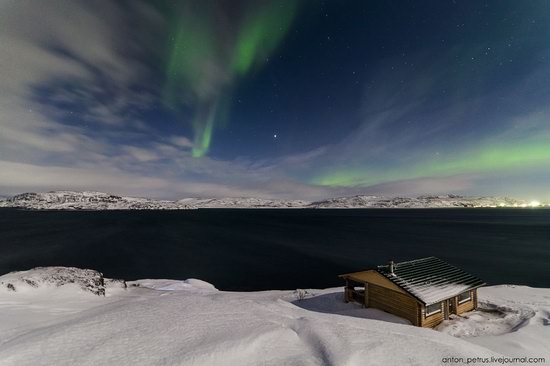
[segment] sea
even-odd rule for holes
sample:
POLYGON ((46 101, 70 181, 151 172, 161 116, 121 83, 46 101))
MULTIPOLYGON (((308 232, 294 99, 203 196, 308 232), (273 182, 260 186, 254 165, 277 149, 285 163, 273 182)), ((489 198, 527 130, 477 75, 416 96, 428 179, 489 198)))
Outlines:
POLYGON ((550 287, 550 209, 210 209, 167 211, 146 210, 94 211, 35 211, 0 208, 0 274, 42 266, 70 266, 100 270, 106 277, 130 280, 150 278, 161 279, 178 279, 197 278, 210 282, 220 290, 243 291, 278 289, 323 288, 341 286, 340 274, 372 268, 392 260, 399 262, 430 256, 436 256, 481 278, 489 284, 513 284, 537 287, 550 287))

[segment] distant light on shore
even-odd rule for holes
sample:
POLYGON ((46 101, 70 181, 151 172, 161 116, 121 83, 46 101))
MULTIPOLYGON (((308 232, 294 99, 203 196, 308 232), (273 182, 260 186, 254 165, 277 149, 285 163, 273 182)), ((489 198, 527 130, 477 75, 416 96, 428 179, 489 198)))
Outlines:
POLYGON ((531 201, 528 205, 530 207, 540 207, 541 205, 541 203, 539 201, 535 200, 531 201))

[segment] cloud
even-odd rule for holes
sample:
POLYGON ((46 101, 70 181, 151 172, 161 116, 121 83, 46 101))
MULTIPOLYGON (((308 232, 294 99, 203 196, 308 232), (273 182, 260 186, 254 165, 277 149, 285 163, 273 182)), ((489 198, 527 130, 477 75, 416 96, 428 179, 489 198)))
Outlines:
MULTIPOLYGON (((190 196, 247 196, 293 198, 313 200, 342 195, 362 194, 487 193, 492 181, 496 192, 522 194, 513 184, 543 192, 548 160, 537 161, 537 157, 546 157, 544 144, 550 136, 548 98, 550 75, 546 67, 533 67, 505 87, 489 88, 490 81, 507 76, 496 68, 486 75, 475 70, 461 75, 453 73, 454 60, 472 51, 461 45, 438 57, 420 52, 416 57, 415 68, 393 66, 403 63, 397 55, 370 71, 362 107, 363 122, 344 139, 306 151, 295 150, 287 155, 258 159, 251 157, 224 160, 208 156, 196 157, 208 147, 208 141, 195 138, 209 134, 203 120, 195 130, 182 124, 174 125, 168 114, 150 113, 166 103, 166 85, 159 81, 166 77, 165 53, 173 52, 182 63, 186 58, 172 49, 178 44, 162 42, 173 26, 195 9, 187 9, 170 20, 153 2, 143 1, 120 2, 59 0, 54 2, 18 1, 0 2, 0 118, 0 193, 7 194, 30 190, 69 189, 107 190, 114 193, 171 198, 190 196), (511 156, 530 157, 538 169, 520 166, 511 156), (526 169, 541 176, 531 184, 522 177, 526 169), (476 82, 476 89, 468 85, 468 80, 476 82)), ((281 12, 271 14, 263 3, 227 23, 203 45, 218 50, 192 61, 194 65, 175 78, 172 92, 182 104, 200 101, 196 113, 182 111, 179 117, 190 122, 224 110, 221 91, 252 68, 274 49, 288 30, 288 22, 281 12), (284 23, 273 44, 263 46, 258 44, 280 20, 284 23), (181 82, 191 78, 197 83, 185 86, 181 82), (255 30, 264 36, 254 39, 255 30), (214 57, 219 50, 224 57, 214 57)), ((226 5, 219 5, 222 14, 226 5)))
MULTIPOLYGON (((456 176, 444 177, 424 178, 403 180, 394 182, 390 182, 378 184, 361 189, 364 194, 368 194, 392 196, 398 191, 400 195, 409 196, 415 196, 429 194, 445 194, 452 193, 457 194, 466 193, 474 186, 474 182, 480 177, 469 175, 460 175, 456 176)), ((495 195, 495 192, 490 193, 495 195)))
POLYGON ((4 172, 0 177, 0 190, 4 193, 14 193, 29 190, 70 189, 106 190, 117 193, 176 198, 183 196, 227 196, 296 197, 298 193, 309 197, 322 194, 323 188, 314 188, 294 181, 275 168, 272 175, 263 175, 270 169, 256 170, 253 162, 239 160, 223 161, 206 157, 194 160, 190 151, 197 145, 188 136, 173 132, 165 133, 143 119, 148 109, 160 103, 161 93, 155 69, 142 60, 159 58, 159 34, 167 31, 168 19, 147 2, 137 1, 131 3, 98 1, 78 2, 61 0, 50 4, 22 1, 1 3, 0 21, 3 25, 0 35, 0 43, 6 47, 0 55, 0 157, 0 169, 4 172), (145 31, 135 31, 136 19, 145 31))
MULTIPOLYGON (((541 80, 550 80, 550 74, 546 67, 527 68, 513 75, 513 81, 495 88, 496 77, 509 78, 508 68, 479 71, 475 64, 456 78, 457 60, 470 53, 466 48, 456 48, 435 57, 419 53, 408 58, 409 64, 404 66, 400 56, 387 59, 379 69, 373 69, 365 93, 363 107, 364 122, 341 141, 325 147, 323 153, 311 161, 303 174, 304 179, 311 183, 335 187, 363 187, 363 192, 387 193, 426 192, 422 186, 439 192, 447 186, 447 192, 459 191, 474 194, 480 189, 480 176, 491 177, 500 191, 518 192, 511 183, 503 190, 499 179, 519 171, 524 167, 538 166, 541 171, 547 171, 550 155, 546 147, 550 129, 547 122, 550 115, 550 110, 544 101, 550 94, 550 87, 541 87, 541 80), (476 84, 475 88, 468 84, 469 79, 476 84)), ((524 188, 530 184, 523 182, 524 188)))
POLYGON ((330 190, 322 187, 313 187, 291 181, 280 181, 270 180, 262 182, 251 182, 235 184, 229 183, 225 184, 198 180, 189 180, 179 177, 162 177, 140 174, 136 174, 107 165, 96 165, 84 168, 37 165, 0 161, 0 169, 3 173, 0 182, 3 194, 14 194, 29 191, 72 190, 83 190, 102 191, 116 194, 142 196, 169 199, 177 199, 187 197, 248 197, 298 199, 318 199, 326 196, 330 190))
POLYGON ((183 136, 174 136, 169 138, 169 142, 179 147, 192 147, 193 145, 193 143, 187 137, 183 136))
POLYGON ((134 159, 140 162, 145 162, 154 161, 160 159, 160 156, 151 150, 133 146, 124 146, 120 149, 128 154, 134 159))

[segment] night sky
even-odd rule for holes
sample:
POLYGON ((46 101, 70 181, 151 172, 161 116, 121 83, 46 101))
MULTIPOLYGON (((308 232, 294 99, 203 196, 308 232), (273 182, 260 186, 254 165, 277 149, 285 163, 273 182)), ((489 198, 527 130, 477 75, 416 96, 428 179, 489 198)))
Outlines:
POLYGON ((241 196, 311 199, 357 194, 394 195, 446 194, 483 195, 506 195, 527 199, 550 200, 550 2, 545 0, 447 1, 238 1, 234 0, 202 1, 56 1, 0 1, 0 194, 60 189, 89 190, 163 198, 241 196))

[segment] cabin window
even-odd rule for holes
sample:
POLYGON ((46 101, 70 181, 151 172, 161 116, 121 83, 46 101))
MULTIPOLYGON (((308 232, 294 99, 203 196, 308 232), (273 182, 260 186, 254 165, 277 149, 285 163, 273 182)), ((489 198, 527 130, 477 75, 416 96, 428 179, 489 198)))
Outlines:
POLYGON ((441 301, 440 303, 436 303, 431 305, 426 306, 426 316, 429 316, 438 313, 442 311, 441 306, 441 301))
POLYGON ((470 301, 471 299, 471 295, 470 291, 468 291, 463 293, 462 293, 458 295, 458 300, 459 304, 470 301))

